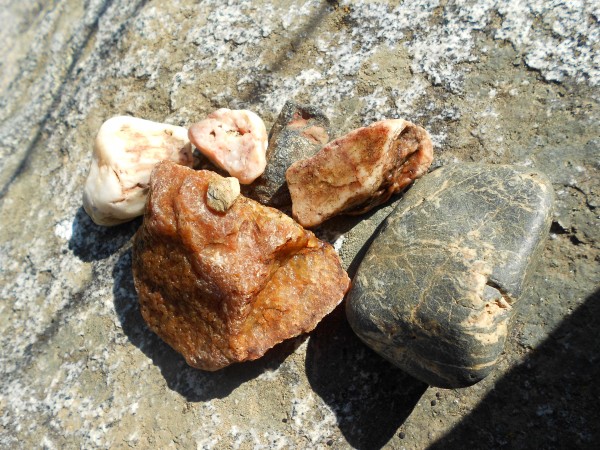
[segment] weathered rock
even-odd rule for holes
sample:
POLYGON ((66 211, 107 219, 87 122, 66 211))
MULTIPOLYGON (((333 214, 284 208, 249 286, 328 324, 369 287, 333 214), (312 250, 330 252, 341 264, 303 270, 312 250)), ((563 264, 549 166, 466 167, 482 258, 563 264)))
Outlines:
POLYGON ((331 133, 329 120, 322 111, 313 106, 287 101, 284 106, 270 132, 266 157, 267 165, 263 174, 251 185, 247 195, 263 204, 275 207, 283 207, 291 205, 291 200, 285 176, 286 171, 294 162, 312 157, 330 140, 331 133))
POLYGON ((189 129, 189 139, 210 161, 236 178, 243 184, 249 184, 262 174, 266 165, 267 135, 264 123, 260 117, 251 111, 245 110, 232 110, 225 108, 221 108, 208 115, 206 119, 192 125, 189 129))
POLYGON ((228 177, 226 178, 220 177, 210 181, 207 188, 207 192, 206 201, 208 206, 213 210, 219 212, 225 212, 231 207, 240 194, 240 185, 238 180, 234 177, 228 177))
POLYGON ((295 219, 304 227, 313 227, 340 213, 353 214, 361 214, 386 201, 395 193, 402 191, 415 179, 425 174, 433 158, 432 143, 427 132, 422 128, 404 120, 396 119, 376 122, 367 127, 357 129, 331 142, 312 158, 296 162, 288 169, 286 176, 292 200, 292 212, 295 219))
POLYGON ((90 171, 86 181, 83 198, 84 209, 96 224, 109 226, 123 223, 143 214, 151 171, 158 162, 167 159, 189 167, 193 166, 193 159, 191 147, 185 128, 127 116, 118 116, 107 120, 101 127, 96 137, 90 171))
POLYGON ((527 284, 528 277, 541 250, 550 226, 553 192, 551 185, 544 175, 523 167, 464 164, 443 167, 426 176, 407 193, 386 221, 382 230, 369 249, 357 272, 347 304, 347 314, 351 325, 361 339, 384 357, 416 377, 432 385, 443 387, 460 387, 475 383, 490 373, 502 352, 514 307, 527 284))
POLYGON ((214 172, 195 171, 165 161, 156 167, 151 179, 150 194, 143 224, 135 237, 133 261, 134 278, 143 316, 153 331, 184 356, 190 365, 207 370, 216 370, 235 362, 257 359, 277 343, 310 330, 341 301, 349 286, 349 279, 340 264, 339 258, 331 246, 319 240, 282 213, 240 195, 226 212, 214 212, 206 204, 208 185, 222 178, 214 172))

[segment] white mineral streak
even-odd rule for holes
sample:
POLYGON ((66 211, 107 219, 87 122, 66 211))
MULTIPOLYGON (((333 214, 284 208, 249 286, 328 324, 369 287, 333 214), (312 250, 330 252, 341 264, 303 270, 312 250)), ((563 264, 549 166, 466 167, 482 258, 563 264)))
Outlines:
POLYGON ((107 120, 101 127, 96 138, 91 166, 84 188, 83 203, 85 210, 96 224, 108 226, 123 223, 143 214, 151 171, 158 162, 169 159, 191 168, 193 161, 191 146, 185 128, 127 116, 119 116, 107 120))
POLYGON ((208 115, 206 119, 191 126, 189 130, 189 139, 198 149, 202 153, 216 165, 235 177, 243 184, 250 184, 264 172, 266 164, 267 134, 265 125, 261 118, 251 111, 245 110, 231 110, 224 107, 208 115))

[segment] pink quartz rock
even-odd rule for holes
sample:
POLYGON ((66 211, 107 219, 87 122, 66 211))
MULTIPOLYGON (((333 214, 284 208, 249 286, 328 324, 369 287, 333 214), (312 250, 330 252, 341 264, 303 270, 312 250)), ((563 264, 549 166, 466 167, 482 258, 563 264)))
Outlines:
POLYGON ((189 139, 198 149, 202 153, 216 165, 238 179, 241 184, 250 184, 264 172, 266 164, 267 135, 266 128, 262 119, 252 112, 247 110, 231 110, 224 107, 208 115, 206 119, 191 126, 188 133, 189 139))
POLYGON ((367 127, 357 129, 329 143, 318 153, 310 158, 296 162, 285 173, 292 200, 292 215, 303 227, 313 227, 338 214, 361 214, 388 200, 390 196, 405 189, 412 181, 426 173, 433 159, 432 143, 428 134, 423 128, 402 119, 391 119, 373 123, 367 127))

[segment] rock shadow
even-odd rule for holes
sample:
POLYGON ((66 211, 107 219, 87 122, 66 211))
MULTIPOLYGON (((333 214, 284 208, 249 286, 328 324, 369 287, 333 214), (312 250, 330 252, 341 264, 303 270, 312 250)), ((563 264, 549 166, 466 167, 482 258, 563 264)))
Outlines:
POLYGON ((469 415, 447 434, 432 445, 431 449, 468 448, 554 449, 573 448, 597 448, 600 441, 600 390, 598 383, 600 376, 600 289, 593 294, 548 337, 525 361, 511 370, 497 382, 494 388, 469 415))
POLYGON ((351 446, 358 449, 380 449, 387 443, 410 414, 425 391, 428 385, 410 376, 383 359, 363 344, 351 329, 345 317, 343 302, 335 311, 322 321, 312 334, 308 344, 306 359, 306 368, 307 376, 312 388, 335 412, 339 428, 351 446))
POLYGON ((141 217, 131 222, 116 226, 110 227, 96 225, 81 206, 77 211, 72 226, 72 235, 68 243, 68 248, 79 258, 85 262, 97 261, 107 258, 115 253, 129 241, 140 225, 142 220, 141 217))
POLYGON ((304 338, 290 339, 274 347, 258 360, 239 364, 235 364, 215 372, 208 372, 193 368, 186 363, 185 359, 149 329, 142 317, 136 292, 134 287, 132 269, 132 252, 130 248, 121 255, 113 269, 113 289, 115 308, 123 330, 130 342, 141 350, 160 370, 169 388, 177 392, 191 402, 205 401, 225 397, 242 384, 268 371, 276 370, 295 349, 304 338))

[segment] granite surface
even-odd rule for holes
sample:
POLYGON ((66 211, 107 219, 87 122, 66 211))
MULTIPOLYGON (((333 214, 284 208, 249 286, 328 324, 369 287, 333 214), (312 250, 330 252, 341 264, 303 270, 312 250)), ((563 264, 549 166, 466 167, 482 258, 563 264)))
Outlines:
MULTIPOLYGON (((2 0, 0 9, 2 56, 0 63, 0 423, 0 448, 415 448, 536 448, 593 447, 600 439, 599 391, 600 305, 600 139, 598 133, 600 88, 600 6, 597 1, 519 0, 390 1, 242 0, 218 1, 74 0, 2 0), (120 113, 187 127, 221 106, 257 111, 270 128, 287 98, 317 106, 329 115, 335 136, 383 118, 401 117, 426 127, 434 140, 437 166, 462 161, 517 164, 544 171, 558 194, 551 234, 528 295, 523 298, 497 369, 482 382, 464 390, 430 389, 369 351, 353 334, 339 308, 310 335, 285 342, 259 360, 209 374, 192 368, 147 328, 140 315, 131 275, 131 240, 140 220, 109 229, 94 225, 80 206, 83 186, 90 162, 94 136, 103 121, 120 113)), ((320 230, 338 249, 351 273, 368 237, 392 206, 368 213, 365 221, 335 219, 320 230)))

